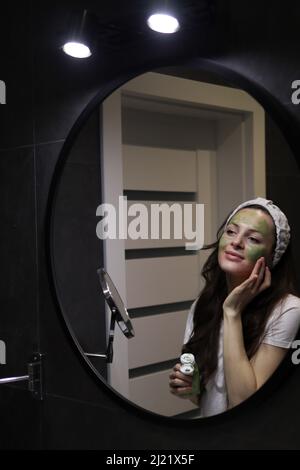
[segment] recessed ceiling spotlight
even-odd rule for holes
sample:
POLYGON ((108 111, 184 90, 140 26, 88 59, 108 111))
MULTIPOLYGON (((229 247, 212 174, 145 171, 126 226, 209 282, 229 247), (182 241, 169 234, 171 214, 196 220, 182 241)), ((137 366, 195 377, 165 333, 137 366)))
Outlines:
POLYGON ((157 14, 153 14, 148 18, 147 23, 150 29, 154 30, 154 31, 166 34, 169 34, 174 33, 178 31, 180 27, 179 23, 176 17, 166 13, 155 13, 157 14))
POLYGON ((90 48, 86 45, 82 43, 76 42, 68 42, 64 44, 62 48, 63 50, 66 54, 76 58, 86 58, 91 56, 92 54, 90 48))
POLYGON ((97 29, 96 21, 94 15, 86 10, 76 10, 70 13, 69 23, 65 33, 64 40, 62 41, 63 45, 61 48, 66 54, 72 57, 81 59, 90 57, 95 49, 95 45, 97 29))

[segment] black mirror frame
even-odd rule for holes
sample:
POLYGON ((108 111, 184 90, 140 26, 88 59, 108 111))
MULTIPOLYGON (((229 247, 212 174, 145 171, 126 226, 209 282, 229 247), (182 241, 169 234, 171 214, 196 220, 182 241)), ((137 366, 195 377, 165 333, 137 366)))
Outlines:
MULTIPOLYGON (((158 61, 143 68, 139 67, 106 83, 87 106, 76 120, 65 141, 57 161, 48 196, 46 216, 46 233, 45 242, 48 276, 51 290, 56 307, 64 326, 76 352, 92 375, 96 384, 101 386, 101 389, 106 391, 122 406, 135 413, 140 417, 175 426, 199 427, 217 423, 226 423, 244 410, 250 410, 260 406, 281 385, 283 381, 295 368, 291 361, 291 352, 289 351, 285 358, 267 382, 253 395, 239 405, 223 413, 209 417, 193 420, 185 420, 156 414, 135 404, 123 396, 109 385, 86 357, 82 348, 74 334, 72 327, 65 312, 55 274, 53 224, 58 191, 63 171, 73 144, 82 127, 97 106, 114 91, 130 80, 141 74, 166 66, 187 66, 212 73, 222 77, 232 84, 248 93, 258 101, 271 116, 280 129, 295 156, 299 153, 299 146, 297 142, 298 124, 295 119, 279 101, 265 89, 247 78, 211 60, 195 57, 175 63, 173 62, 166 65, 166 61, 158 61)), ((300 169, 300 156, 297 162, 300 169)))

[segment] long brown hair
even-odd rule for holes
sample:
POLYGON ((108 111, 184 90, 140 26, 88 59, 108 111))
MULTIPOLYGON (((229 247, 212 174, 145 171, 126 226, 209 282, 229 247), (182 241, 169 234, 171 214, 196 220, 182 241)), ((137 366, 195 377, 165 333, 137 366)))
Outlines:
MULTIPOLYGON (((227 217, 217 232, 217 241, 202 248, 205 249, 214 249, 203 266, 201 274, 205 280, 205 285, 199 296, 195 306, 193 322, 193 331, 189 340, 183 347, 182 352, 188 352, 193 353, 199 368, 202 385, 205 385, 217 368, 218 358, 219 333, 223 314, 222 306, 228 294, 225 272, 221 270, 218 261, 218 253, 219 241, 222 236, 227 217)), ((296 286, 296 280, 292 257, 291 241, 284 254, 275 267, 271 269, 271 286, 260 293, 248 304, 242 314, 243 335, 246 353, 249 359, 254 355, 258 348, 268 319, 277 303, 285 298, 289 293, 299 296, 296 286)), ((246 208, 259 208, 269 215, 269 212, 261 206, 252 204, 246 208)), ((274 227, 275 242, 274 240, 273 251, 276 245, 275 225, 274 227)))

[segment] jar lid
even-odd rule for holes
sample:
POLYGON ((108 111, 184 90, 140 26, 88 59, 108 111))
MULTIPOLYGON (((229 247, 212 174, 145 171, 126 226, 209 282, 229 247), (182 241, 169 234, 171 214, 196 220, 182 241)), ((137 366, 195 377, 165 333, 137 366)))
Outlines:
POLYGON ((195 358, 193 354, 191 353, 185 353, 180 356, 180 360, 182 364, 192 364, 192 366, 195 362, 195 358))

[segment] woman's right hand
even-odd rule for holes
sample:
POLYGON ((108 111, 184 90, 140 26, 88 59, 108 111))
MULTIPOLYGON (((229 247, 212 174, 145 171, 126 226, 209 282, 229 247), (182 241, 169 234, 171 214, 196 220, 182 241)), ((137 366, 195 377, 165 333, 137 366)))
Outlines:
POLYGON ((180 370, 181 364, 177 363, 173 368, 173 369, 169 376, 169 380, 170 392, 175 395, 182 398, 192 398, 188 395, 192 393, 192 385, 193 377, 181 373, 180 370))

